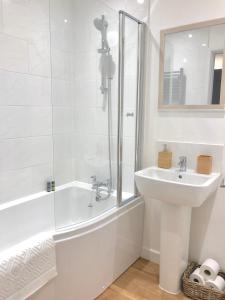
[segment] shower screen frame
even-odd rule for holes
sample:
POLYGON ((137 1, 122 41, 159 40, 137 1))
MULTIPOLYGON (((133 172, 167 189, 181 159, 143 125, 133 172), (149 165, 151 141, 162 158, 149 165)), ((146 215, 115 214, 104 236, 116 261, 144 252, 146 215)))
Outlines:
POLYGON ((142 137, 141 133, 142 129, 142 121, 141 117, 143 109, 143 79, 144 57, 144 49, 145 27, 145 23, 137 19, 131 15, 124 11, 120 10, 119 13, 119 60, 118 67, 119 65, 118 76, 118 122, 117 145, 117 205, 122 206, 128 202, 139 196, 140 196, 134 182, 134 195, 128 199, 127 198, 124 202, 122 198, 123 186, 123 143, 123 134, 124 100, 124 61, 125 55, 124 51, 125 39, 125 22, 126 18, 127 18, 137 23, 138 36, 137 67, 136 97, 136 109, 135 132, 135 155, 134 159, 135 163, 134 171, 140 170, 141 166, 142 142, 142 137))

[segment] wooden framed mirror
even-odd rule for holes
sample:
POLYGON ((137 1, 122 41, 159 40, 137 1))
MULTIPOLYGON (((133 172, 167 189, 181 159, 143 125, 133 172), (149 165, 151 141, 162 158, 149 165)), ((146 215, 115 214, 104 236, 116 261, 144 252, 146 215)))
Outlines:
POLYGON ((225 99, 225 18, 224 18, 168 29, 161 31, 160 52, 159 93, 159 109, 224 109, 225 99))

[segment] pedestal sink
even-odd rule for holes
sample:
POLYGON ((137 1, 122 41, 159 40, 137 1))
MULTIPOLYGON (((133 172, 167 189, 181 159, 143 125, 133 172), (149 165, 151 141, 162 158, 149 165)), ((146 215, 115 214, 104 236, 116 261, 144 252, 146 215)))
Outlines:
POLYGON ((181 277, 187 265, 188 261, 189 240, 191 219, 191 211, 192 207, 199 207, 217 188, 220 176, 219 172, 208 175, 197 174, 192 169, 181 173, 176 169, 161 169, 157 167, 151 167, 135 173, 135 179, 137 187, 140 193, 147 198, 156 199, 162 201, 161 216, 160 245, 160 288, 171 294, 178 294, 180 291, 181 281, 181 277))

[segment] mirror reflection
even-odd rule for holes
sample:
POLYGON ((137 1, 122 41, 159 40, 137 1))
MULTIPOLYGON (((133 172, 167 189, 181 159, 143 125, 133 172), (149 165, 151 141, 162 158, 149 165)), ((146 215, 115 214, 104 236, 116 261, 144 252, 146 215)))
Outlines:
POLYGON ((190 26, 191 29, 179 32, 168 33, 164 35, 163 72, 163 77, 161 79, 163 85, 162 104, 167 105, 218 105, 222 103, 221 89, 224 58, 225 32, 225 24, 195 29, 190 26))

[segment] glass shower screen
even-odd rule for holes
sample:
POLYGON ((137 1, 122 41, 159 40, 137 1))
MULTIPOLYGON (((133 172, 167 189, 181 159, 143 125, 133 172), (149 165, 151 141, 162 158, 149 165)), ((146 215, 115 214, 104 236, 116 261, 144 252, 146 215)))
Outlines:
POLYGON ((142 63, 143 53, 143 46, 144 24, 140 21, 125 12, 120 11, 119 15, 120 21, 120 34, 119 57, 119 102, 118 125, 118 174, 117 178, 118 182, 118 202, 120 206, 137 195, 137 192, 134 181, 134 174, 140 167, 141 140, 140 136, 141 124, 141 90, 142 80, 141 76, 143 67, 142 63))

